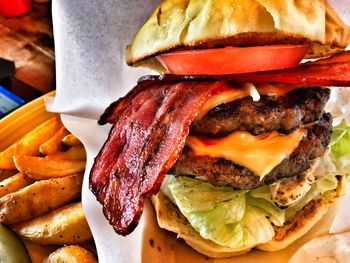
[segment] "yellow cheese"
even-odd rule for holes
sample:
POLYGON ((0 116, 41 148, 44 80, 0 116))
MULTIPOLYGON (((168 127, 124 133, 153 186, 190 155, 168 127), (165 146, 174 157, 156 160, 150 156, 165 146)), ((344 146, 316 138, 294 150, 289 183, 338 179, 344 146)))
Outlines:
POLYGON ((221 104, 223 104, 245 97, 250 96, 251 93, 254 86, 260 95, 268 95, 277 97, 282 96, 286 94, 292 90, 297 88, 298 86, 294 84, 281 84, 283 83, 275 84, 270 84, 266 83, 262 84, 256 84, 246 83, 242 85, 238 85, 235 87, 223 81, 219 81, 217 84, 218 86, 219 84, 221 89, 216 94, 212 95, 210 99, 204 104, 199 114, 196 119, 198 120, 202 118, 208 111, 221 104))
POLYGON ((300 87, 300 85, 292 84, 280 83, 272 84, 265 83, 261 84, 256 84, 256 87, 259 93, 259 94, 264 95, 276 96, 277 97, 286 95, 289 92, 299 87, 300 87))
POLYGON ((212 95, 210 99, 204 104, 199 114, 196 119, 201 119, 208 111, 217 106, 221 104, 236 100, 244 97, 249 96, 250 92, 248 88, 233 88, 232 86, 227 88, 223 88, 219 93, 212 95))
POLYGON ((245 167, 261 178, 261 179, 293 152, 299 144, 306 132, 305 129, 300 128, 292 133, 285 135, 280 134, 276 131, 269 133, 256 136, 244 131, 236 131, 225 137, 219 138, 208 138, 193 136, 188 136, 186 143, 194 152, 197 156, 209 156, 219 158, 223 158, 245 167))

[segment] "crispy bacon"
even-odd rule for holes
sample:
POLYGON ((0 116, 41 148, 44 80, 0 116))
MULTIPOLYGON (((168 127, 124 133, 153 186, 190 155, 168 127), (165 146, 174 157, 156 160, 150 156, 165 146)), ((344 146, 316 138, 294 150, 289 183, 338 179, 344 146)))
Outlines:
POLYGON ((128 93, 125 97, 120 98, 116 101, 110 104, 110 105, 101 116, 98 122, 101 126, 107 123, 111 123, 112 124, 118 120, 118 118, 124 110, 125 109, 129 106, 133 97, 137 95, 138 93, 144 89, 144 85, 138 85, 135 87, 130 91, 128 93))
POLYGON ((220 82, 192 82, 155 85, 147 87, 137 86, 124 98, 117 101, 107 110, 100 122, 115 121, 108 138, 95 160, 90 176, 90 188, 99 202, 103 204, 103 212, 118 234, 126 235, 133 231, 138 223, 142 213, 144 197, 149 197, 157 192, 166 173, 176 161, 184 146, 190 125, 199 112, 202 106, 216 89, 220 88, 220 82))

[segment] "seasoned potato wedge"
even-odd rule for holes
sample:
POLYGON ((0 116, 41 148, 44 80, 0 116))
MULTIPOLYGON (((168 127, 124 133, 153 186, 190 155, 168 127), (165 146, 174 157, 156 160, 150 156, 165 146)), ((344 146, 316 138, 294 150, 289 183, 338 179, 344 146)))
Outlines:
POLYGON ((94 255, 89 251, 79 246, 73 245, 72 246, 68 246, 60 248, 52 253, 51 253, 47 259, 42 262, 44 263, 76 263, 96 263, 98 262, 94 255))
POLYGON ((16 151, 16 144, 15 144, 13 145, 12 145, 8 148, 1 152, 0 153, 0 169, 16 169, 16 168, 13 161, 13 156, 15 155, 16 151))
POLYGON ((94 254, 97 255, 97 251, 96 246, 93 240, 93 239, 86 241, 82 243, 79 243, 79 247, 80 246, 90 251, 94 254))
POLYGON ((35 181, 30 178, 26 176, 22 173, 18 173, 0 182, 0 198, 6 195, 17 191, 33 183, 35 181))
POLYGON ((68 134, 70 135, 66 135, 62 140, 63 144, 67 145, 68 146, 75 146, 82 145, 82 144, 78 138, 74 135, 72 134, 68 134))
POLYGON ((12 226, 14 231, 23 238, 32 242, 43 245, 62 245, 75 244, 92 239, 92 235, 85 217, 82 207, 81 202, 69 204, 54 210, 46 214, 27 221, 21 222, 12 226))
POLYGON ((0 182, 18 173, 18 171, 14 169, 8 170, 0 169, 0 182))
MULTIPOLYGON (((35 128, 5 150, 0 152, 0 225, 5 224, 10 226, 21 238, 25 243, 32 263, 47 262, 98 262, 94 254, 95 250, 91 232, 82 209, 81 202, 77 202, 77 198, 80 196, 86 160, 86 152, 81 142, 64 127, 59 117, 54 117, 35 128), (74 245, 79 244, 79 246, 60 247, 64 245, 74 245)), ((0 259, 9 255, 2 253, 0 259)))
POLYGON ((0 223, 11 224, 24 220, 32 218, 36 216, 41 215, 63 205, 76 198, 80 195, 81 191, 83 175, 81 173, 60 178, 38 181, 16 192, 12 193, 0 198, 0 223))
POLYGON ((50 157, 39 157, 22 155, 14 156, 14 161, 18 170, 26 175, 31 178, 37 180, 45 180, 43 179, 62 177, 73 174, 83 172, 85 168, 86 160, 81 160, 57 159, 50 157))
POLYGON ((79 146, 74 146, 68 149, 67 151, 61 152, 46 156, 46 158, 52 159, 55 160, 61 159, 76 160, 86 160, 86 153, 85 148, 81 145, 77 145, 79 146))
POLYGON ((39 149, 40 153, 44 154, 45 155, 53 154, 58 152, 61 151, 62 145, 62 140, 65 136, 69 134, 69 132, 66 128, 62 127, 53 135, 53 136, 42 144, 40 145, 39 149))
POLYGON ((0 153, 0 169, 16 169, 15 165, 13 161, 13 156, 18 153, 25 155, 35 155, 39 154, 39 146, 53 136, 63 125, 58 117, 53 117, 47 121, 37 127, 33 130, 28 133, 21 139, 11 146, 0 153))
POLYGON ((31 263, 42 263, 42 261, 48 257, 52 252, 58 249, 58 246, 44 246, 28 241, 24 240, 24 243, 26 247, 31 260, 31 263))

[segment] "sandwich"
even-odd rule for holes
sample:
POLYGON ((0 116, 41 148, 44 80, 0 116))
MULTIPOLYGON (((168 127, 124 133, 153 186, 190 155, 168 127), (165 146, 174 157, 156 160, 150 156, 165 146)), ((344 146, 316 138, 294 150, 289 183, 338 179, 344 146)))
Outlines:
MULTIPOLYGON (((112 103, 101 116, 99 124, 113 124, 108 138, 96 158, 90 174, 90 189, 102 205, 104 214, 119 235, 127 235, 135 229, 142 214, 144 198, 152 198, 159 226, 175 233, 194 249, 210 257, 227 257, 244 254, 253 248, 269 251, 282 249, 303 235, 325 215, 329 206, 344 194, 345 177, 350 173, 350 128, 345 120, 334 128, 331 114, 325 110, 330 96, 335 96, 342 86, 350 86, 350 53, 344 50, 350 43, 350 29, 331 8, 326 1, 267 1, 263 0, 203 1, 163 0, 127 46, 126 60, 130 66, 146 66, 161 71, 162 75, 144 76, 126 96, 112 103), (317 58, 316 60, 300 63, 303 58, 317 58), (331 89, 326 86, 339 86, 331 89)), ((349 99, 342 95, 343 104, 348 106, 349 99)))

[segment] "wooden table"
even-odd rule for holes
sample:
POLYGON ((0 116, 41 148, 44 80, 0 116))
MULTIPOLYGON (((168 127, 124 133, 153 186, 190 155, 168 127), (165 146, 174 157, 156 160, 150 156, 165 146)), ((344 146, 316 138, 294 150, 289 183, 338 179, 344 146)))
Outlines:
MULTIPOLYGON (((51 2, 44 4, 33 4, 33 8, 29 13, 17 17, 7 18, 0 16, 0 57, 14 61, 16 66, 16 71, 15 78, 27 85, 32 87, 37 91, 38 95, 43 94, 55 89, 55 71, 54 67, 55 63, 51 13, 51 2)), ((27 92, 22 88, 22 92, 27 92)))

